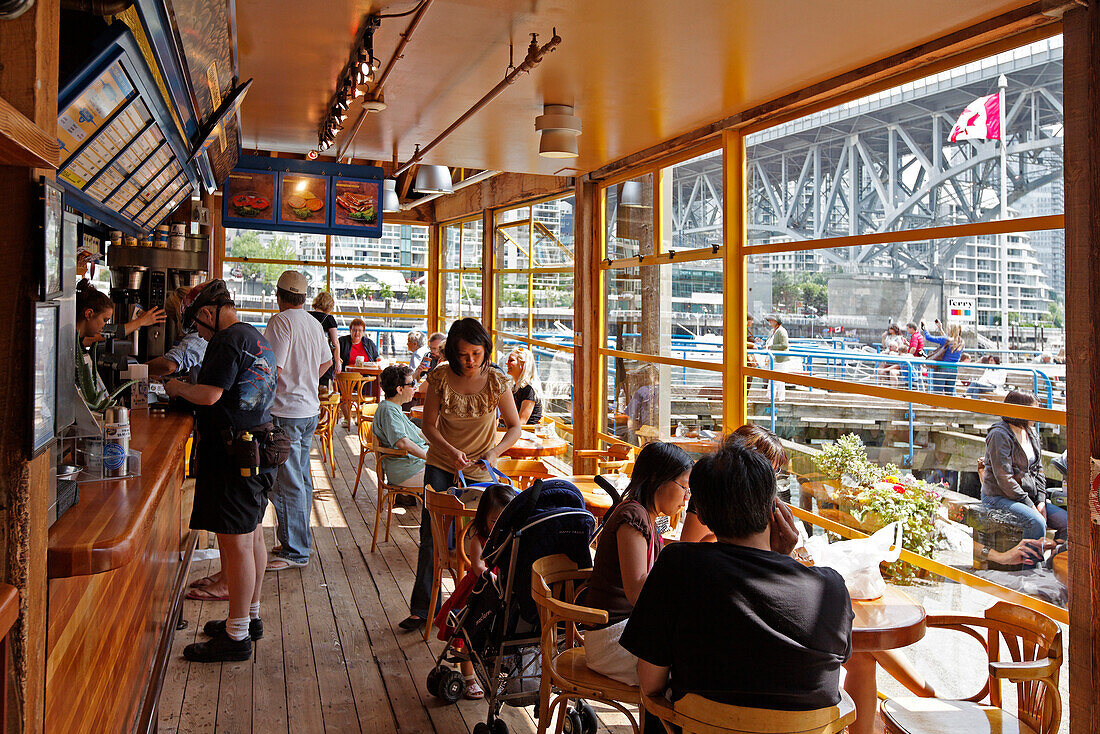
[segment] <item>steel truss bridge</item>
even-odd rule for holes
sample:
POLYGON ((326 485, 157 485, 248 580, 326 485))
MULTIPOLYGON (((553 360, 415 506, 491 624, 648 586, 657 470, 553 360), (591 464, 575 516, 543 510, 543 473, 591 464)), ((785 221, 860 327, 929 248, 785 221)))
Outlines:
MULTIPOLYGON (((1062 39, 1053 38, 747 136, 748 237, 751 244, 797 241, 989 221, 1000 217, 1000 141, 947 142, 951 130, 963 109, 976 98, 997 92, 998 76, 1007 75, 1008 197, 1010 212, 1028 195, 1063 177, 1062 39)), ((971 238, 949 238, 932 241, 858 246, 814 251, 819 267, 849 272, 942 277, 971 238)), ((721 156, 717 154, 676 166, 673 172, 673 227, 675 248, 707 246, 721 239, 721 156)))

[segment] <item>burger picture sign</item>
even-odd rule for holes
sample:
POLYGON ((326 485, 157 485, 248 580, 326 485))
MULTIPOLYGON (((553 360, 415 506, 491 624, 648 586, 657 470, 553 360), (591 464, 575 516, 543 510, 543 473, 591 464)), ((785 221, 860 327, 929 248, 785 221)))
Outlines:
POLYGON ((279 220, 283 223, 320 226, 324 227, 327 223, 328 214, 327 197, 328 177, 299 174, 284 174, 281 179, 279 220))
POLYGON ((379 180, 356 179, 333 177, 334 206, 333 211, 333 228, 355 229, 359 235, 379 236, 381 228, 380 203, 381 184, 379 180))

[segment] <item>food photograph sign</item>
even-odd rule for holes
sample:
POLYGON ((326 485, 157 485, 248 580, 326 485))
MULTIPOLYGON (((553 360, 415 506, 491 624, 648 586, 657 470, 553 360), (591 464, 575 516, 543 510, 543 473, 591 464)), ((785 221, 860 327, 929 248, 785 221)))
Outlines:
POLYGON ((334 177, 333 182, 334 205, 332 227, 351 230, 358 236, 377 237, 381 236, 381 221, 380 212, 381 184, 380 180, 357 179, 334 177))
POLYGON ((274 222, 274 207, 276 174, 272 172, 244 171, 235 171, 227 176, 223 186, 223 193, 226 203, 224 217, 227 223, 236 222, 254 226, 258 222, 274 222))
POLYGON ((322 228, 327 226, 329 213, 328 198, 328 177, 303 174, 292 174, 286 173, 281 176, 280 197, 280 205, 278 213, 278 220, 281 224, 306 226, 313 228, 322 228))

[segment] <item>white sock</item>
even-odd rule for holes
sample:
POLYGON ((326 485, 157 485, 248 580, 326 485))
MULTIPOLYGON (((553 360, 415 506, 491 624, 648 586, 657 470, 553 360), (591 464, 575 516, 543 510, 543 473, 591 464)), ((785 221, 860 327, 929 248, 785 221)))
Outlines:
POLYGON ((250 604, 249 615, 250 619, 259 619, 260 602, 250 604))
POLYGON ((226 630, 229 637, 236 641, 242 641, 248 638, 249 634, 248 628, 250 619, 247 616, 240 618, 228 618, 226 621, 226 630))

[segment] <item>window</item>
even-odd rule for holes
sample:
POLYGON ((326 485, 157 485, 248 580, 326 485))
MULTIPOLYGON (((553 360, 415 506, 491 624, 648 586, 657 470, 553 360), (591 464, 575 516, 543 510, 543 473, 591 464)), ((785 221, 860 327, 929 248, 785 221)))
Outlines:
POLYGON ((482 220, 478 218, 443 226, 441 231, 440 308, 440 319, 446 327, 451 321, 469 317, 482 319, 482 220))
POLYGON ((294 269, 304 273, 308 282, 307 309, 318 292, 329 291, 335 299, 334 315, 341 329, 345 329, 352 318, 360 317, 368 323, 368 333, 379 345, 384 355, 400 357, 406 353, 404 332, 412 329, 423 330, 427 328, 427 251, 428 227, 421 225, 384 223, 382 238, 370 238, 230 229, 225 229, 225 256, 220 264, 221 275, 233 295, 244 320, 262 327, 276 310, 275 285, 283 270, 294 269))

